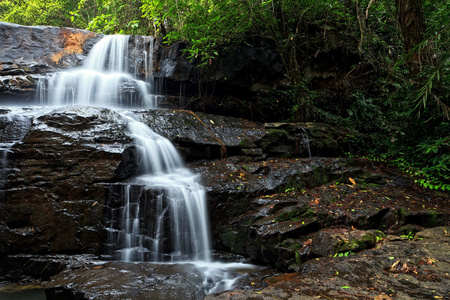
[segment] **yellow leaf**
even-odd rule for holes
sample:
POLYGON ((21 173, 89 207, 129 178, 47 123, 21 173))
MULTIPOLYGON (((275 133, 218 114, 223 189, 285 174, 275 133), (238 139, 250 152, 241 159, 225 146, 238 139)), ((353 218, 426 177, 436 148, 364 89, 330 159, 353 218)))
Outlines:
POLYGON ((354 185, 356 185, 356 184, 355 180, 350 177, 349 178, 350 182, 354 185))

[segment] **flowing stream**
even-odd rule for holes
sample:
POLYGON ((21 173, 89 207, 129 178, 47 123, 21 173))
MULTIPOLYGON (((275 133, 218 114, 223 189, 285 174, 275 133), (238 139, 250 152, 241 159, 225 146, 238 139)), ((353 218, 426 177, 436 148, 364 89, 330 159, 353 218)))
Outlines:
MULTIPOLYGON (((120 224, 120 228, 109 227, 109 244, 114 245, 116 258, 121 261, 130 262, 179 263, 195 263, 204 275, 203 289, 206 293, 230 289, 237 277, 230 272, 236 265, 211 262, 211 247, 205 191, 198 174, 194 174, 186 168, 182 159, 170 141, 154 132, 130 110, 156 108, 157 97, 153 93, 154 89, 151 72, 153 65, 153 47, 142 51, 149 56, 144 61, 146 82, 139 80, 130 69, 128 57, 130 53, 128 46, 129 36, 106 36, 94 46, 82 67, 48 76, 39 82, 37 92, 39 104, 49 106, 80 105, 92 105, 113 108, 118 112, 127 125, 128 134, 135 141, 138 164, 137 174, 126 182, 121 183, 123 203, 120 212, 111 217, 111 224, 120 224)), ((248 268, 240 264, 239 269, 248 268)), ((248 266, 251 270, 255 266, 248 266)))

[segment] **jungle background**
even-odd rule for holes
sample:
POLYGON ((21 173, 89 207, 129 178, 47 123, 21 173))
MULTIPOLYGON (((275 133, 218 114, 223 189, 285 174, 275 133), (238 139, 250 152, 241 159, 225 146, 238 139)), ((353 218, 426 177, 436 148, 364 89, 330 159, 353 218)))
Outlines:
POLYGON ((223 55, 243 45, 251 46, 257 43, 269 44, 280 57, 284 79, 270 89, 261 89, 250 95, 220 95, 220 90, 207 89, 208 85, 200 84, 196 95, 192 98, 193 108, 203 109, 221 97, 223 101, 240 101, 242 109, 253 112, 242 115, 260 122, 322 122, 343 128, 355 134, 346 134, 344 138, 352 146, 345 155, 365 157, 398 167, 415 178, 416 182, 426 188, 450 191, 450 92, 450 3, 445 0, 265 0, 3 0, 0 3, 0 20, 25 25, 46 25, 79 28, 109 34, 154 35, 162 38, 162 43, 168 47, 175 43, 184 42, 184 55, 196 64, 199 73, 208 72, 223 55), (333 44, 339 51, 333 54, 334 88, 324 88, 323 81, 316 83, 307 68, 320 60, 323 50, 333 44))

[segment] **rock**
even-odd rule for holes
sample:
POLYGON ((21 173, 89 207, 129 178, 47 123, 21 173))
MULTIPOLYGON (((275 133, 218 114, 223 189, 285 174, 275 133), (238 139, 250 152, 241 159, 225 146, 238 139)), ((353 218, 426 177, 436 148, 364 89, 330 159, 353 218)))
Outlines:
POLYGON ((56 275, 64 270, 68 267, 75 268, 79 268, 88 262, 96 258, 91 255, 44 255, 40 256, 36 255, 26 255, 22 254, 20 255, 9 255, 2 258, 0 265, 0 272, 3 273, 2 279, 11 282, 23 282, 32 279, 42 281, 48 281, 51 277, 56 275))
POLYGON ((103 217, 108 190, 104 183, 119 181, 116 171, 122 160, 122 154, 126 148, 130 146, 130 140, 124 131, 124 124, 116 113, 105 109, 74 107, 64 112, 55 110, 27 120, 26 126, 27 132, 13 133, 6 128, 4 138, 16 139, 19 135, 24 135, 20 143, 16 143, 10 148, 5 173, 6 181, 3 185, 0 206, 3 213, 0 219, 0 254, 29 253, 99 253, 104 248, 104 228, 103 217))
POLYGON ((233 299, 317 299, 318 297, 336 299, 441 299, 445 299, 450 293, 450 280, 447 274, 450 270, 448 262, 448 254, 450 250, 450 237, 441 235, 440 237, 418 241, 387 241, 375 249, 364 251, 350 256, 333 258, 327 257, 310 260, 301 266, 299 273, 291 273, 266 279, 266 283, 270 286, 257 290, 233 290, 206 296, 206 300, 221 299, 228 299, 232 295, 233 299))
POLYGON ((414 236, 414 240, 419 240, 434 239, 432 240, 439 239, 445 237, 449 237, 450 235, 450 226, 439 226, 441 227, 437 227, 426 229, 416 233, 414 236))
POLYGON ((339 254, 351 254, 355 252, 359 252, 374 247, 377 241, 385 237, 385 235, 381 232, 355 230, 337 229, 326 229, 318 232, 312 240, 311 253, 316 256, 333 256, 339 254))
POLYGON ((157 133, 167 138, 177 145, 187 160, 212 159, 221 158, 221 144, 227 148, 228 155, 240 154, 240 149, 243 143, 255 147, 254 142, 259 139, 265 134, 263 128, 259 124, 246 120, 228 117, 219 116, 181 110, 152 110, 138 113, 141 117, 141 120, 157 133))
POLYGON ((23 26, 4 22, 0 22, 0 43, 2 47, 0 54, 0 93, 3 99, 20 99, 11 97, 16 96, 20 96, 21 101, 27 98, 32 102, 34 98, 34 93, 37 81, 47 73, 56 71, 61 68, 71 68, 80 65, 93 45, 101 38, 101 35, 87 31, 78 29, 52 27, 48 26, 23 26))
MULTIPOLYGON (((86 251, 93 254, 102 251, 105 237, 106 220, 102 217, 112 209, 121 207, 120 192, 114 184, 133 176, 137 170, 136 149, 126 132, 124 120, 116 113, 107 109, 74 107, 64 111, 60 109, 41 113, 34 117, 35 112, 24 109, 2 111, 0 115, 0 142, 10 147, 2 164, 2 196, 5 201, 0 204, 5 212, 0 219, 0 253, 13 254, 25 251, 29 253, 53 253, 86 251)), ((209 164, 214 170, 203 169, 203 164, 192 165, 195 171, 203 174, 222 172, 220 177, 235 180, 222 185, 218 175, 204 175, 214 207, 221 203, 223 209, 232 203, 240 202, 240 209, 245 210, 249 202, 246 198, 248 194, 259 194, 292 187, 314 187, 335 178, 342 179, 337 161, 318 159, 285 164, 281 161, 271 166, 250 161, 260 160, 268 154, 256 145, 261 144, 268 132, 260 124, 240 119, 174 110, 152 110, 136 113, 138 117, 146 123, 156 132, 172 140, 188 161, 220 158, 223 144, 231 157, 229 161, 209 164), (236 154, 241 155, 243 150, 247 156, 232 157, 236 154), (226 177, 231 171, 236 177, 226 177), (249 163, 236 162, 241 160, 249 163)), ((266 256, 270 257, 273 250, 268 250, 266 256)), ((244 254, 240 249, 235 251, 244 254)))
POLYGON ((157 265, 145 263, 99 262, 92 262, 81 268, 67 270, 53 277, 46 287, 46 291, 47 299, 55 300, 60 299, 68 300, 71 299, 123 299, 131 297, 135 299, 202 299, 206 293, 202 288, 204 279, 198 269, 193 265, 187 264, 157 265))
POLYGON ((276 159, 259 162, 247 162, 230 160, 210 163, 205 162, 188 164, 192 169, 201 174, 209 174, 203 177, 203 183, 208 190, 208 197, 212 215, 211 224, 215 248, 249 257, 254 262, 269 265, 279 270, 290 271, 298 270, 299 265, 316 256, 324 256, 361 251, 372 247, 385 234, 406 235, 410 233, 409 228, 414 227, 413 233, 427 227, 447 222, 450 212, 446 207, 444 198, 430 191, 425 194, 411 181, 399 180, 392 180, 393 175, 361 159, 345 159, 314 158, 310 159, 276 159), (343 234, 340 238, 344 241, 334 248, 339 236, 332 237, 331 231, 325 236, 326 230, 319 230, 332 227, 343 234), (429 217, 414 218, 404 217, 409 215, 429 217), (355 242, 363 237, 368 239, 364 241, 355 242), (433 213, 438 209, 440 214, 433 213))
POLYGON ((73 266, 53 277, 46 285, 46 291, 47 299, 59 300, 84 299, 143 299, 183 299, 200 300, 210 291, 216 290, 220 291, 230 278, 237 278, 237 286, 244 287, 255 285, 260 287, 264 277, 273 276, 275 272, 260 267, 248 265, 222 265, 218 264, 212 265, 204 264, 198 265, 190 263, 166 264, 136 263, 92 261, 83 265, 73 266))

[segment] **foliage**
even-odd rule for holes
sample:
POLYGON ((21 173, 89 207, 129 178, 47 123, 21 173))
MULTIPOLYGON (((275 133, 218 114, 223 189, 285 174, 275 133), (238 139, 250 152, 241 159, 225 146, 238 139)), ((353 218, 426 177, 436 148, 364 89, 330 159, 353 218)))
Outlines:
POLYGON ((76 7, 76 0, 3 0, 0 4, 0 20, 27 25, 43 25, 66 26, 71 26, 72 24, 69 18, 68 13, 72 8, 76 7))
POLYGON ((418 183, 429 188, 447 190, 450 184, 449 174, 450 62, 450 2, 445 0, 422 0, 426 30, 421 33, 424 39, 406 51, 403 44, 395 2, 386 0, 315 0, 145 0, 1 0, 0 5, 0 20, 28 25, 49 25, 78 27, 104 33, 160 35, 166 46, 181 41, 186 42, 185 55, 199 66, 199 71, 206 69, 231 46, 263 40, 268 42, 278 54, 284 66, 285 80, 280 88, 255 96, 256 100, 264 109, 259 112, 263 121, 311 121, 324 122, 357 131, 362 135, 349 135, 343 138, 351 144, 350 155, 364 155, 392 162, 416 177, 418 183), (320 52, 343 44, 354 45, 360 59, 344 77, 366 69, 373 70, 372 81, 357 90, 351 85, 342 100, 334 95, 330 96, 307 77, 304 66, 311 64, 320 52), (408 64, 416 57, 414 73, 408 64))
POLYGON ((92 31, 101 32, 107 34, 147 34, 146 22, 141 16, 140 8, 141 4, 141 0, 79 0, 77 8, 70 12, 72 21, 82 27, 92 31))
POLYGON ((350 255, 351 255, 355 254, 351 251, 345 251, 347 252, 339 253, 335 253, 333 257, 346 257, 350 255))
POLYGON ((205 66, 212 63, 213 59, 218 56, 220 46, 231 43, 237 43, 241 41, 251 24, 248 7, 252 1, 247 2, 224 0, 205 0, 201 1, 193 0, 171 0, 167 1, 151 0, 143 0, 142 9, 145 17, 153 21, 154 31, 160 34, 165 38, 165 42, 169 44, 173 42, 184 41, 188 41, 188 46, 186 49, 187 57, 191 59, 197 59, 200 66, 205 66))

